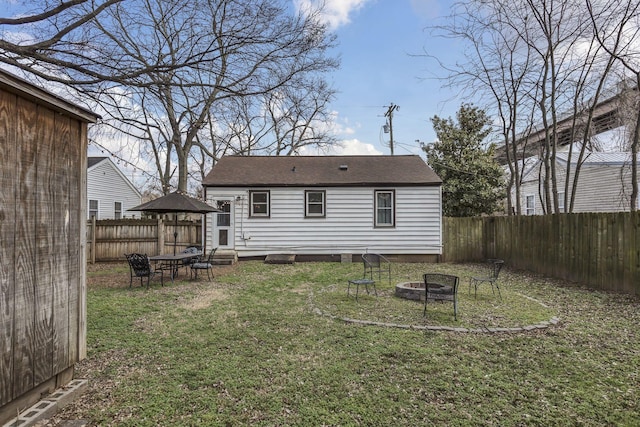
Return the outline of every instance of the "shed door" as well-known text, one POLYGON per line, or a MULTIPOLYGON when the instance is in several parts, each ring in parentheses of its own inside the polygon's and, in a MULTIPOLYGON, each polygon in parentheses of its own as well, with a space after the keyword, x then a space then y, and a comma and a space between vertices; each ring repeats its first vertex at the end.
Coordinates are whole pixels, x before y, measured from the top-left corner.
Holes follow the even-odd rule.
POLYGON ((213 238, 214 247, 218 247, 220 249, 234 249, 234 242, 233 211, 233 199, 220 199, 216 201, 216 207, 223 212, 215 213, 214 240, 213 238))

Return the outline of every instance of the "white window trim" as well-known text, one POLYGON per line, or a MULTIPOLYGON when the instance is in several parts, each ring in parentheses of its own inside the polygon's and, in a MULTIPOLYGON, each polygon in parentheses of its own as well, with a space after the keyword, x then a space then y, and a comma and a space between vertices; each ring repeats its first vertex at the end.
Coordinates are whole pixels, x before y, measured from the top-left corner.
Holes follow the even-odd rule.
POLYGON ((249 217, 255 217, 266 218, 270 217, 270 190, 253 190, 249 192, 249 201, 250 208, 249 217), (254 203, 253 199, 255 194, 266 194, 266 213, 254 213, 254 203))
POLYGON ((119 201, 114 201, 114 219, 121 219, 124 218, 123 213, 124 210, 123 207, 124 206, 123 202, 119 201), (118 211, 116 206, 117 206, 118 202, 120 205, 120 210, 118 211), (118 213, 120 214, 119 218, 118 217, 118 213))
POLYGON ((563 190, 562 192, 558 192, 558 211, 560 212, 564 212, 565 207, 564 200, 565 196, 565 192, 563 190))
POLYGON ((91 203, 92 201, 96 202, 95 216, 96 220, 99 219, 100 205, 100 201, 96 199, 90 199, 87 206, 88 216, 88 217, 90 220, 92 216, 91 214, 92 210, 91 207, 91 203))
POLYGON ((305 217, 317 218, 321 218, 326 217, 326 190, 305 190, 305 217), (317 193, 322 194, 322 199, 321 203, 314 202, 313 205, 321 205, 322 209, 322 213, 312 213, 309 208, 310 204, 309 197, 310 194, 315 194, 317 193))
POLYGON ((528 215, 535 215, 536 213, 536 202, 535 195, 533 194, 528 194, 526 195, 525 196, 525 214, 528 215), (528 203, 529 198, 533 200, 532 206, 533 207, 529 208, 528 203), (529 211, 531 208, 532 212, 530 214, 529 211))

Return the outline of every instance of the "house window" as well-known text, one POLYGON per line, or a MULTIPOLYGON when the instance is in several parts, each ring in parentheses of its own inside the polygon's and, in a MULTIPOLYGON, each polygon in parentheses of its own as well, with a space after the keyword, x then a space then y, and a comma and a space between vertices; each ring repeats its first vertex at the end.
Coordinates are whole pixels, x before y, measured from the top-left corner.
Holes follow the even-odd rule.
POLYGON ((114 219, 121 219, 122 217, 122 202, 115 202, 114 205, 114 219))
POLYGON ((394 191, 388 190, 377 190, 375 193, 375 227, 393 227, 395 224, 395 195, 394 191))
POLYGON ((270 195, 269 191, 250 191, 250 216, 255 217, 270 217, 270 195))
POLYGON ((231 205, 230 201, 226 200, 217 201, 217 208, 221 211, 217 213, 216 224, 219 227, 229 227, 231 223, 231 205))
POLYGON ((565 203, 564 198, 565 200, 565 192, 558 192, 558 212, 564 212, 565 207, 565 203))
POLYGON ((305 191, 305 217, 325 217, 325 191, 305 191))
POLYGON ((97 220, 98 218, 98 200, 89 200, 89 218, 93 218, 94 216, 97 220))
POLYGON ((535 196, 533 195, 527 195, 526 198, 526 206, 525 204, 526 211, 526 215, 535 215, 535 196))

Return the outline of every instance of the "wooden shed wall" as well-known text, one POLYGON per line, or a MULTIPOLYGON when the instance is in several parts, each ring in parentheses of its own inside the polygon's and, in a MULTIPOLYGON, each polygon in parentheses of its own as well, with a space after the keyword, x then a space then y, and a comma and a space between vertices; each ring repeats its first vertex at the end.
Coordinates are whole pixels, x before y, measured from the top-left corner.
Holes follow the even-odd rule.
POLYGON ((87 123, 7 91, 0 90, 0 416, 10 402, 66 371, 85 356, 85 243, 83 238, 87 224, 83 214, 86 203, 86 141, 87 123))

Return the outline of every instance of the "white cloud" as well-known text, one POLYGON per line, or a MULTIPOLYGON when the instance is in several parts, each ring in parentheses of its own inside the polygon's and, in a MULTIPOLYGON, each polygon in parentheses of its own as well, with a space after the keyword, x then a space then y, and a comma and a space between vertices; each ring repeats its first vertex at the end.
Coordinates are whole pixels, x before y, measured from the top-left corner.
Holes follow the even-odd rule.
POLYGON ((322 6, 322 10, 320 14, 320 18, 322 22, 328 25, 332 31, 339 27, 350 23, 350 15, 364 6, 369 0, 293 0, 296 10, 310 13, 322 6))
MULTIPOLYGON (((356 131, 353 126, 350 122, 348 117, 341 117, 339 111, 333 110, 330 114, 330 122, 328 126, 331 132, 336 135, 353 135, 356 131)), ((359 128, 360 126, 357 122, 354 127, 359 128)))
POLYGON ((384 154, 379 151, 371 144, 362 142, 357 139, 353 139, 349 140, 343 140, 340 144, 341 146, 335 154, 340 155, 379 155, 384 154))

